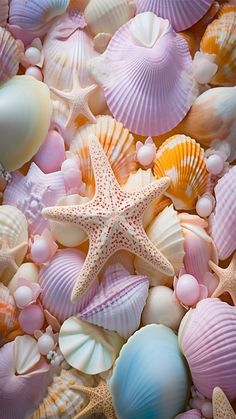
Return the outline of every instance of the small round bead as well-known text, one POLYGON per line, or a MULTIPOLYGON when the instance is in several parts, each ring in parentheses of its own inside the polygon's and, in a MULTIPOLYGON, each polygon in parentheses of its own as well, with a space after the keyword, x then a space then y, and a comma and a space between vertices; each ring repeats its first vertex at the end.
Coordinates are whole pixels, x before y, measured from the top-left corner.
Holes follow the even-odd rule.
POLYGON ((25 73, 25 75, 31 76, 35 78, 36 80, 41 81, 43 80, 43 76, 41 70, 37 67, 32 66, 28 67, 25 73))
POLYGON ((196 304, 199 299, 200 295, 200 290, 199 285, 195 277, 191 275, 187 274, 184 274, 178 279, 177 284, 175 290, 176 295, 179 301, 181 301, 183 305, 190 306, 196 304))
POLYGON ((31 304, 23 309, 20 313, 19 318, 18 318, 20 326, 23 331, 28 334, 33 334, 35 330, 40 330, 42 327, 44 323, 44 314, 42 309, 39 305, 35 304, 31 304))
POLYGON ((201 411, 202 415, 207 419, 211 419, 213 416, 213 410, 212 403, 210 401, 206 401, 202 404, 201 411))
POLYGON ((48 354, 49 351, 53 351, 52 350, 54 346, 54 341, 52 337, 46 333, 45 332, 38 340, 38 349, 41 354, 44 355, 48 354))
POLYGON ((37 65, 35 64, 39 63, 41 57, 41 53, 39 49, 34 47, 30 47, 26 49, 25 54, 26 59, 30 62, 31 65, 37 65))
POLYGON ((213 207, 211 199, 207 197, 200 197, 198 201, 197 200, 196 209, 197 214, 201 217, 207 217, 212 213, 213 207))
POLYGON ((206 161, 206 165, 208 172, 212 174, 212 175, 216 175, 220 174, 223 170, 224 166, 224 162, 221 156, 216 154, 212 154, 214 155, 209 156, 206 161))
POLYGON ((48 243, 45 239, 41 238, 40 238, 36 240, 31 247, 31 257, 34 262, 39 263, 43 263, 47 262, 50 257, 50 249, 48 243))
POLYGON ((19 307, 24 307, 31 303, 33 299, 33 293, 31 289, 27 286, 20 286, 19 289, 18 287, 14 293, 14 296, 16 304, 19 307))
POLYGON ((152 148, 147 145, 145 145, 141 147, 139 151, 138 149, 137 155, 137 159, 140 164, 144 166, 149 166, 153 161, 154 156, 152 148))

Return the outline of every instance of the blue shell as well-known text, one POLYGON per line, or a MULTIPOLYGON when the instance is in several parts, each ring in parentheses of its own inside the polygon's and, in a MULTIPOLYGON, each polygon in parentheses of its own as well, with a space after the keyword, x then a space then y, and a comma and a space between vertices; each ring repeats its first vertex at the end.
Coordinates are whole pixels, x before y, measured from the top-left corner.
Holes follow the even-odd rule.
POLYGON ((189 388, 188 369, 179 349, 177 337, 172 330, 162 325, 153 324, 144 327, 134 334, 123 347, 115 364, 114 371, 109 383, 110 390, 112 394, 113 404, 116 414, 119 419, 172 419, 179 413, 184 410, 185 403, 187 399, 189 388))

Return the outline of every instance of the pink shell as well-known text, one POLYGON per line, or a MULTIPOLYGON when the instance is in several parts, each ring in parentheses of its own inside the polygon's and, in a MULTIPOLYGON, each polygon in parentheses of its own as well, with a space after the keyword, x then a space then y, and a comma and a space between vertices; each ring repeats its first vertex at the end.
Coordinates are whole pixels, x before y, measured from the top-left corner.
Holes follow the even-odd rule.
POLYGON ((225 260, 233 253, 236 248, 236 190, 235 186, 236 182, 236 168, 235 166, 230 169, 230 171, 223 176, 218 182, 214 190, 215 194, 216 203, 214 212, 210 218, 211 234, 212 238, 215 243, 219 256, 219 260, 225 260))
POLYGON ((20 326, 23 331, 28 334, 33 334, 36 330, 40 330, 42 327, 44 323, 44 315, 43 310, 40 305, 36 304, 30 304, 30 305, 22 309, 18 318, 20 326))
POLYGON ((202 18, 207 12, 215 0, 136 0, 137 12, 139 13, 147 11, 152 11, 157 15, 163 18, 168 19, 173 27, 177 32, 182 31, 192 26, 202 18))
POLYGON ((195 409, 192 409, 190 410, 178 415, 175 419, 201 419, 202 417, 201 412, 199 410, 195 409))
POLYGON ((199 302, 195 309, 190 310, 184 317, 181 323, 179 331, 179 343, 182 351, 187 360, 192 377, 193 382, 199 392, 210 400, 214 387, 219 386, 225 393, 231 402, 236 396, 236 359, 235 355, 236 351, 236 307, 231 306, 215 298, 208 298, 199 302))
MULTIPOLYGON (((5 82, 17 74, 21 58, 21 54, 23 53, 23 44, 21 45, 20 41, 15 40, 11 34, 5 28, 0 27, 0 83, 5 82)), ((1 14, 1 9, 0 12, 1 14)))
POLYGON ((66 155, 65 154, 65 148, 64 141, 61 135, 56 131, 51 130, 48 134, 39 150, 35 156, 33 160, 44 173, 49 173, 58 171, 61 169, 61 165, 65 159, 66 155))
POLYGON ((0 3, 0 25, 1 27, 5 27, 7 23, 8 15, 9 4, 9 0, 1 0, 0 3))

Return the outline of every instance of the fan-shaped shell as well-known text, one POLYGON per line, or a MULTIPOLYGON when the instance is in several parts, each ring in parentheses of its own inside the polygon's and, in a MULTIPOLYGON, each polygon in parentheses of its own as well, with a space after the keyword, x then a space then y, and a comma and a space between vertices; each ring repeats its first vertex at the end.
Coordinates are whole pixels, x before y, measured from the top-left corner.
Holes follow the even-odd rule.
POLYGON ((160 178, 164 176, 169 176, 171 180, 171 184, 166 193, 172 200, 176 209, 194 209, 198 197, 202 195, 210 189, 210 176, 206 168, 206 162, 204 156, 204 151, 196 141, 183 135, 176 135, 165 141, 158 150, 154 164, 154 173, 157 178, 160 178))
POLYGON ((114 117, 132 131, 137 134, 147 136, 162 134, 174 128, 184 117, 190 108, 196 94, 191 68, 192 60, 186 42, 174 32, 167 20, 163 20, 150 12, 146 12, 135 17, 125 24, 116 32, 103 55, 90 61, 89 66, 94 78, 103 85, 108 106, 114 117))
POLYGON ((21 375, 32 369, 40 360, 40 354, 38 350, 37 341, 31 336, 26 335, 22 336, 16 337, 14 344, 15 367, 17 374, 21 375))
POLYGON ((233 252, 236 248, 236 196, 235 188, 236 176, 236 168, 235 166, 231 168, 229 172, 224 175, 218 182, 214 190, 215 194, 216 203, 214 212, 211 217, 210 221, 211 231, 211 236, 217 248, 219 256, 219 259, 224 260, 228 258, 233 252))
POLYGON ((211 80, 210 83, 217 86, 234 86, 236 82, 236 5, 223 5, 218 15, 218 18, 211 23, 207 28, 200 45, 201 51, 208 54, 215 54, 215 62, 218 66, 218 70, 211 80))
POLYGON ((0 25, 1 27, 5 27, 7 23, 8 16, 9 4, 9 0, 1 0, 0 7, 0 25))
POLYGON ((199 392, 203 394, 207 398, 211 399, 214 387, 220 386, 231 401, 236 397, 236 360, 235 356, 236 346, 236 308, 229 305, 215 298, 208 298, 201 301, 197 304, 196 309, 192 309, 186 314, 181 323, 179 331, 179 343, 182 351, 188 362, 193 382, 199 392))
POLYGON ((111 368, 117 356, 124 341, 119 335, 113 332, 107 331, 99 327, 77 319, 74 317, 69 317, 63 324, 60 330, 59 339, 59 346, 62 353, 68 363, 73 367, 87 374, 95 375, 111 368))
MULTIPOLYGON (((15 247, 25 242, 28 243, 28 224, 25 216, 19 209, 14 206, 10 205, 0 205, 0 245, 2 245, 5 241, 10 248, 15 247)), ((24 258, 27 249, 24 251, 19 253, 17 260, 18 264, 20 265, 24 258)))
POLYGON ((136 0, 137 10, 138 13, 149 11, 154 12, 156 15, 169 20, 171 24, 176 31, 181 31, 186 29, 192 26, 201 19, 211 6, 214 0, 152 0, 136 0))
POLYGON ((0 142, 0 150, 1 162, 5 168, 10 171, 18 169, 25 163, 30 160, 37 151, 43 142, 47 133, 49 127, 52 109, 48 88, 45 84, 29 76, 15 76, 4 84, 0 86, 0 127, 1 135, 4 140, 0 142))
POLYGON ((3 83, 17 74, 19 68, 19 64, 21 59, 21 55, 23 52, 23 47, 20 42, 14 39, 10 32, 0 26, 0 83, 3 83))
POLYGON ((133 335, 123 347, 115 364, 113 374, 110 380, 109 385, 112 395, 113 405, 117 416, 121 419, 140 419, 144 418, 153 419, 169 419, 175 417, 183 408, 188 390, 188 374, 184 360, 178 347, 177 338, 172 330, 162 325, 150 325, 141 329, 133 335))
POLYGON ((17 308, 13 297, 10 293, 7 287, 0 283, 0 347, 1 345, 1 340, 5 341, 9 341, 14 339, 20 332, 19 326, 17 318, 17 308))
POLYGON ((135 171, 137 167, 137 163, 135 161, 135 153, 136 153, 134 137, 124 125, 118 122, 110 116, 98 116, 96 124, 88 124, 82 127, 77 133, 70 147, 70 151, 79 156, 83 180, 87 187, 87 194, 92 195, 94 191, 94 179, 90 156, 88 145, 88 136, 92 134, 96 135, 102 145, 116 177, 120 185, 123 185, 127 180, 131 172, 135 171))

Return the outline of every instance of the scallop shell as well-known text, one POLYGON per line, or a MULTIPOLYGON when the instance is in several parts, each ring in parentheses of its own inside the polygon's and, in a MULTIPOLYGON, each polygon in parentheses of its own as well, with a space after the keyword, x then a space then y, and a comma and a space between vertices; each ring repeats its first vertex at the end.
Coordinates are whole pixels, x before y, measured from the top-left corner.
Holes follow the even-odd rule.
POLYGON ((105 272, 104 277, 94 297, 89 301, 87 306, 77 314, 77 317, 83 320, 97 325, 109 330, 117 332, 121 336, 126 338, 134 333, 138 328, 140 323, 141 315, 143 309, 148 295, 149 282, 147 277, 134 275, 131 275, 119 264, 108 266, 105 272))
POLYGON ((86 7, 84 12, 85 20, 93 34, 96 35, 100 33, 108 33, 112 35, 125 23, 131 19, 134 15, 135 11, 135 4, 133 0, 91 0, 86 7))
POLYGON ((0 5, 0 25, 1 27, 5 27, 7 23, 8 16, 9 4, 9 0, 1 0, 0 5))
POLYGON ((112 376, 109 382, 109 386, 112 394, 113 405, 117 416, 121 419, 145 418, 152 419, 167 419, 175 417, 184 407, 188 391, 188 372, 185 363, 178 346, 177 337, 171 329, 161 325, 148 325, 135 333, 123 347, 116 362, 112 376))
POLYGON ((10 293, 7 287, 0 283, 0 344, 1 340, 6 341, 10 341, 14 339, 20 333, 19 324, 17 318, 17 308, 13 297, 10 293))
POLYGON ((225 260, 233 253, 236 248, 236 196, 235 186, 236 178, 236 168, 235 166, 230 169, 230 171, 223 176, 218 182, 214 190, 215 194, 216 203, 214 212, 210 219, 211 232, 211 236, 217 248, 220 260, 225 260))
MULTIPOLYGON (((174 209, 172 205, 165 208, 151 223, 146 231, 148 237, 157 248, 170 262, 174 268, 176 276, 177 275, 183 263, 184 253, 184 238, 177 212, 174 209)), ((140 258, 136 256, 134 262, 136 271, 149 277, 153 285, 160 284, 170 284, 170 278, 163 275, 158 271, 154 269, 147 263, 140 258)))
POLYGON ((206 168, 206 162, 204 156, 204 151, 196 141, 183 135, 176 135, 165 141, 158 150, 154 164, 154 173, 157 178, 168 176, 171 178, 171 183, 166 193, 167 196, 171 198, 176 209, 187 209, 189 210, 194 208, 198 197, 210 190, 210 176, 206 168))
POLYGON ((76 124, 75 122, 70 124, 65 128, 69 115, 69 108, 65 102, 57 100, 52 100, 53 106, 53 110, 51 120, 50 130, 57 130, 61 135, 65 141, 65 143, 69 145, 70 143, 74 137, 78 129, 76 124))
POLYGON ((193 26, 196 22, 200 20, 209 9, 214 1, 214 0, 152 0, 136 0, 137 12, 140 13, 150 11, 163 18, 168 19, 173 27, 177 31, 181 31, 193 26))
POLYGON ((77 319, 74 317, 69 317, 63 324, 60 330, 59 337, 59 346, 62 353, 69 365, 87 374, 95 375, 111 368, 124 342, 122 338, 117 334, 113 332, 107 331, 99 327, 77 319))
POLYGON ((202 52, 208 54, 215 54, 215 62, 218 66, 218 70, 211 80, 210 83, 217 86, 234 86, 236 82, 236 5, 223 5, 218 15, 218 19, 214 20, 207 28, 205 33, 201 41, 200 47, 202 52))
POLYGON ((73 385, 81 385, 91 387, 94 385, 94 379, 92 376, 84 375, 71 368, 72 369, 66 370, 62 369, 59 376, 54 376, 53 381, 49 387, 45 397, 32 416, 31 419, 58 419, 63 417, 67 419, 73 419, 83 408, 86 402, 86 397, 80 393, 70 388, 73 385))
POLYGON ((195 84, 192 74, 192 60, 186 42, 174 32, 167 20, 163 20, 150 12, 146 12, 135 17, 125 24, 116 32, 103 55, 90 61, 88 65, 94 77, 104 88, 107 104, 114 117, 134 133, 145 136, 150 136, 164 133, 175 127, 184 117, 190 108, 196 96, 195 84))
POLYGON ((10 32, 0 26, 0 83, 3 83, 17 74, 19 67, 21 56, 23 53, 23 47, 20 42, 14 39, 10 32))
POLYGON ((95 185, 88 145, 88 136, 92 134, 96 135, 102 145, 116 177, 120 185, 123 185, 127 180, 131 172, 135 171, 137 167, 137 163, 135 161, 135 155, 136 151, 134 138, 127 128, 124 127, 123 124, 118 122, 110 116, 98 116, 96 124, 88 124, 84 126, 79 130, 71 144, 70 151, 79 156, 83 182, 85 182, 87 189, 87 195, 91 196, 94 192, 95 185))
POLYGON ((31 159, 38 150, 45 138, 49 127, 52 109, 48 88, 45 84, 29 76, 15 76, 4 84, 0 86, 0 127, 1 135, 4 140, 0 142, 0 160, 5 169, 10 171, 18 169, 25 163, 31 159))
POLYGON ((182 351, 187 360, 192 377, 193 382, 199 392, 210 400, 214 387, 220 386, 231 402, 236 396, 236 360, 235 356, 236 346, 236 308, 229 305, 215 298, 208 298, 199 302, 195 309, 191 309, 182 320, 179 331, 179 343, 182 351))
POLYGON ((22 336, 16 337, 14 345, 15 365, 16 374, 21 375, 32 369, 39 361, 40 359, 40 354, 38 350, 37 341, 31 336, 26 335, 22 336))

